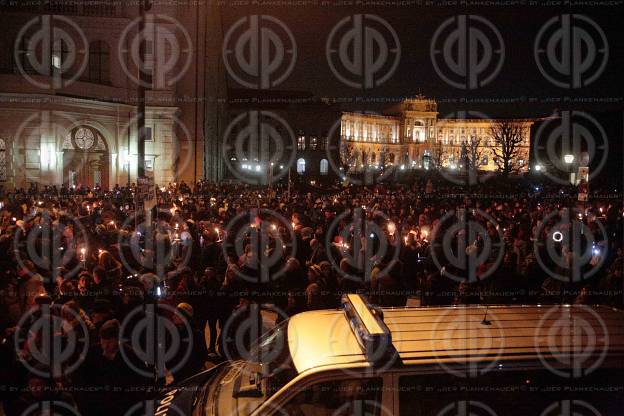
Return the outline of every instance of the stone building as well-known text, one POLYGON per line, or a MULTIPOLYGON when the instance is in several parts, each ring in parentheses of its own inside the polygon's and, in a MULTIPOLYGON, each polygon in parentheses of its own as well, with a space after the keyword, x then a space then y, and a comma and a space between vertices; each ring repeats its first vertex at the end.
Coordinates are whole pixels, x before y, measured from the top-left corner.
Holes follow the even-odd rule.
POLYGON ((343 113, 341 121, 341 152, 342 162, 349 166, 350 170, 378 169, 384 166, 394 166, 403 169, 427 169, 437 167, 452 169, 460 169, 471 152, 471 147, 475 148, 473 159, 479 158, 476 164, 480 170, 491 171, 498 169, 494 149, 498 146, 492 136, 492 128, 506 121, 521 128, 523 138, 517 147, 517 153, 512 163, 515 171, 522 172, 527 171, 530 152, 530 133, 534 120, 528 119, 515 119, 505 120, 488 118, 477 113, 466 113, 474 118, 460 117, 453 113, 447 117, 439 118, 436 101, 422 97, 403 100, 397 114, 387 115, 349 112, 343 113))
POLYGON ((93 2, 7 2, 0 5, 0 20, 4 33, 0 40, 0 184, 6 188, 27 187, 32 183, 101 186, 105 188, 136 181, 138 173, 138 107, 139 87, 144 88, 146 97, 145 162, 146 176, 152 176, 158 185, 183 180, 190 182, 206 176, 204 157, 208 136, 219 136, 217 112, 206 103, 216 103, 222 84, 214 45, 221 38, 219 19, 212 6, 187 3, 156 2, 145 12, 145 41, 141 42, 139 2, 102 1, 93 2), (199 100, 204 96, 210 96, 211 100, 199 100))

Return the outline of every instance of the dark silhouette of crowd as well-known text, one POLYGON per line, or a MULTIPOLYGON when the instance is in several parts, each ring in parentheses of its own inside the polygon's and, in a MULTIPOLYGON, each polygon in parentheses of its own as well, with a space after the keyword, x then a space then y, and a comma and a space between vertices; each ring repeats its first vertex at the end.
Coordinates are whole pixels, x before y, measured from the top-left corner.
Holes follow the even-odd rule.
POLYGON ((150 398, 161 389, 201 371, 210 362, 245 357, 246 351, 236 342, 237 330, 252 316, 253 304, 279 321, 304 311, 339 307, 342 293, 361 293, 380 306, 475 304, 571 303, 622 306, 623 214, 621 186, 602 183, 592 189, 588 201, 578 202, 576 188, 539 182, 533 179, 494 179, 474 187, 457 185, 431 175, 407 185, 389 183, 366 187, 340 184, 328 187, 274 185, 271 189, 240 185, 217 185, 207 182, 171 184, 154 189, 147 201, 135 185, 109 190, 67 187, 4 191, 0 209, 0 274, 0 328, 2 336, 2 386, 16 386, 1 392, 5 414, 17 415, 43 402, 77 409, 85 415, 123 414, 127 409, 150 398), (145 327, 168 328, 156 349, 175 345, 173 357, 162 363, 149 353, 152 345, 145 327))

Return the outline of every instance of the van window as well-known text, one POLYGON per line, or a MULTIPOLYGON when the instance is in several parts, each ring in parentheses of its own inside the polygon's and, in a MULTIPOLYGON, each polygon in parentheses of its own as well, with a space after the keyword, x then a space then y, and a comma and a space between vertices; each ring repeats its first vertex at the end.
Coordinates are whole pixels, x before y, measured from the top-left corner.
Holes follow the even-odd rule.
POLYGON ((383 383, 381 378, 373 378, 369 379, 354 379, 326 382, 313 385, 301 391, 287 404, 285 414, 301 416, 344 416, 356 414, 364 414, 372 416, 389 416, 387 412, 383 412, 381 405, 383 383))
POLYGON ((495 371, 473 378, 459 378, 451 374, 417 375, 403 376, 399 378, 399 407, 401 416, 428 416, 466 414, 517 416, 542 416, 567 414, 612 416, 621 415, 624 404, 624 370, 600 369, 580 378, 563 378, 545 370, 495 371))

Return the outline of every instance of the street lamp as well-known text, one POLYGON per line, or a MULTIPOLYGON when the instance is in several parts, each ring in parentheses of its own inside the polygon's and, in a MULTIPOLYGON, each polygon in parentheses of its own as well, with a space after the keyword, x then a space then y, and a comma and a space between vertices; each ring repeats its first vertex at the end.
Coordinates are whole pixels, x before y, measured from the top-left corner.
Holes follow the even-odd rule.
POLYGON ((570 154, 566 154, 564 157, 564 160, 567 165, 572 164, 574 161, 574 155, 570 154))

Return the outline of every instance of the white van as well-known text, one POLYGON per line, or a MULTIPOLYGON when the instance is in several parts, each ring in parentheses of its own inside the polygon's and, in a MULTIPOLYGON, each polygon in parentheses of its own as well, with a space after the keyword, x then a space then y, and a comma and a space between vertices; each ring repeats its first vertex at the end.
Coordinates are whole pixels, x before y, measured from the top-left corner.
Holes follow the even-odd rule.
POLYGON ((168 392, 157 407, 155 415, 240 416, 273 415, 293 415, 302 416, 359 414, 424 416, 467 415, 541 416, 562 415, 612 416, 624 414, 624 313, 611 308, 570 305, 506 306, 479 306, 375 308, 360 295, 344 295, 341 310, 312 311, 297 315, 283 322, 260 338, 254 350, 255 360, 228 362, 196 376, 168 392))

